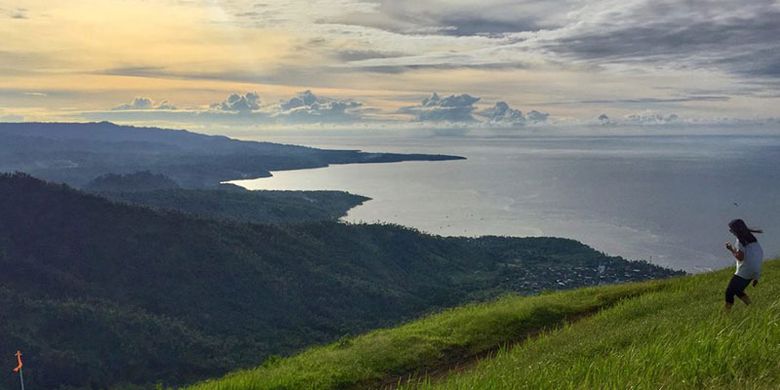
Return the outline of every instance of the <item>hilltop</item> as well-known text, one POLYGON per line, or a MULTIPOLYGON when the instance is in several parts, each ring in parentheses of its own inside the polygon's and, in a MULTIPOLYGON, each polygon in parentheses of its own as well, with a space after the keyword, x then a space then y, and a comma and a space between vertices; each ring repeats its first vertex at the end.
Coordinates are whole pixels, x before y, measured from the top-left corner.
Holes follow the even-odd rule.
MULTIPOLYGON (((555 238, 444 238, 392 225, 353 225, 330 222, 272 225, 217 219, 118 203, 59 184, 50 184, 23 174, 0 176, 0 308, 5 318, 0 323, 0 354, 11 355, 20 348, 26 355, 25 377, 31 388, 78 387, 105 388, 123 385, 184 384, 259 364, 270 356, 291 354, 305 347, 396 324, 436 310, 515 291, 527 294, 560 286, 555 279, 573 280, 584 285, 670 276, 679 273, 649 264, 607 256, 575 241, 555 238), (532 281, 538 284, 524 286, 516 281, 532 281), (577 277, 589 272, 591 279, 577 277)), ((0 385, 12 386, 9 376, 0 385)))
POLYGON ((235 372, 220 379, 205 382, 190 388, 194 390, 388 388, 433 389, 688 388, 744 388, 773 389, 780 383, 780 368, 776 360, 780 352, 780 284, 780 260, 765 262, 761 284, 746 291, 753 297, 754 305, 747 307, 739 303, 729 316, 722 312, 722 292, 733 269, 654 281, 578 289, 530 297, 506 296, 495 301, 458 307, 392 328, 384 329, 307 350, 289 358, 269 360, 260 367, 235 372))

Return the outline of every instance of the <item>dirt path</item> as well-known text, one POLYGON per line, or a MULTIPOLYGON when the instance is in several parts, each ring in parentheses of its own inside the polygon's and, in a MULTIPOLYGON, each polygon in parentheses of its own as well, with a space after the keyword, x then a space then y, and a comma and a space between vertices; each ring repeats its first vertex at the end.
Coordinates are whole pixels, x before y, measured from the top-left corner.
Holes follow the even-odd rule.
POLYGON ((501 349, 510 349, 525 342, 529 339, 536 337, 545 332, 561 328, 565 325, 591 316, 601 310, 610 307, 606 306, 581 313, 574 314, 566 317, 556 325, 530 330, 517 337, 478 353, 471 353, 455 350, 444 353, 449 359, 437 362, 434 366, 419 370, 412 371, 399 375, 389 376, 379 381, 374 381, 370 383, 365 383, 353 388, 390 390, 397 389, 400 383, 414 388, 417 381, 424 381, 431 383, 440 382, 451 375, 466 371, 474 367, 482 360, 493 358, 501 349))

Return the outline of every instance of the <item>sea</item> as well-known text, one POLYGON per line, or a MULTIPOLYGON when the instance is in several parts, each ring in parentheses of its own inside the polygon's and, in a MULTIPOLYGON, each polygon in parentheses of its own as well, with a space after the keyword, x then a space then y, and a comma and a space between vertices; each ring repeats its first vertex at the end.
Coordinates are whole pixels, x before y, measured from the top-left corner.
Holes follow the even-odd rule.
POLYGON ((371 197, 370 201, 352 209, 342 220, 348 223, 394 223, 442 236, 550 236, 576 239, 600 251, 633 260, 645 260, 655 264, 694 273, 731 266, 735 263, 723 246, 726 241, 734 241, 726 226, 731 219, 743 218, 749 226, 765 230, 758 238, 768 258, 780 254, 780 136, 733 134, 699 135, 569 135, 417 132, 365 134, 348 133, 254 136, 258 139, 332 149, 353 149, 376 152, 421 153, 459 155, 466 160, 334 165, 324 168, 273 172, 273 177, 232 182, 253 190, 340 190, 371 197))

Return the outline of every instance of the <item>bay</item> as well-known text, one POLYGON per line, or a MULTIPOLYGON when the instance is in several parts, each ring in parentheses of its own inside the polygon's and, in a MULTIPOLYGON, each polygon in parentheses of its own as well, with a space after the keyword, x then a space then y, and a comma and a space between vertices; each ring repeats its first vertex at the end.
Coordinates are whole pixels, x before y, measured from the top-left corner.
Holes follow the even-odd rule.
POLYGON ((732 218, 744 218, 749 225, 766 229, 759 239, 768 256, 780 253, 780 170, 780 137, 763 135, 631 136, 497 136, 493 134, 467 134, 454 136, 338 135, 275 137, 267 140, 338 149, 357 149, 380 152, 455 154, 468 159, 452 161, 338 165, 317 169, 273 172, 273 177, 233 182, 250 189, 297 190, 342 190, 371 197, 370 201, 351 210, 343 220, 347 222, 394 223, 441 235, 464 236, 494 235, 567 237, 581 241, 603 252, 693 272, 725 267, 734 264, 722 244, 733 239, 726 225, 732 218))

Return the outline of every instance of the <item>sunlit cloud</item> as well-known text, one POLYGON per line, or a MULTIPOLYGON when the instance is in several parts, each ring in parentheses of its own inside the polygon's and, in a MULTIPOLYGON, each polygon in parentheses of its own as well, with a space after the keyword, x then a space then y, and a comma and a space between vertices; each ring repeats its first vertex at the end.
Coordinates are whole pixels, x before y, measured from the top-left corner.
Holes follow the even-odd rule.
POLYGON ((60 3, 41 0, 0 1, 0 105, 7 114, 37 119, 62 119, 85 113, 113 112, 114 118, 161 116, 173 122, 187 118, 240 121, 233 117, 262 117, 260 124, 340 122, 460 122, 506 124, 593 121, 600 112, 609 112, 613 122, 648 109, 685 118, 726 116, 746 119, 773 117, 780 102, 780 22, 780 6, 776 1, 760 0, 744 3, 716 0, 696 0, 688 2, 637 0, 478 2, 459 0, 308 0, 269 1, 227 0, 212 2, 123 0, 119 1, 74 0, 60 3), (464 94, 482 99, 459 107, 425 107, 417 103, 432 90, 446 97, 464 94), (278 102, 293 100, 300 91, 316 90, 318 102, 285 109, 278 102), (135 113, 117 111, 173 111, 174 105, 181 112, 135 113), (225 99, 243 90, 234 104, 225 99), (250 103, 246 92, 256 93, 258 100, 250 103))

